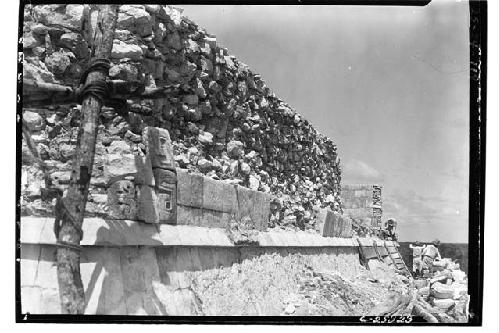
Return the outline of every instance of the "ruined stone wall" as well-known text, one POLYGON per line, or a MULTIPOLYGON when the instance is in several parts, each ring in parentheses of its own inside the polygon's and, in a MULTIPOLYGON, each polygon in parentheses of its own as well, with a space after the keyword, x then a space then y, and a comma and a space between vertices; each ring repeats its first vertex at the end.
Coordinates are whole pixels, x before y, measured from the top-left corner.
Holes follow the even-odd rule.
POLYGON ((382 198, 381 193, 382 187, 378 185, 368 184, 347 184, 342 186, 342 208, 344 216, 351 218, 354 224, 360 227, 378 227, 382 226, 382 198))
MULTIPOLYGON (((270 226, 314 229, 314 213, 325 206, 335 211, 340 211, 340 169, 336 147, 330 139, 320 134, 303 118, 274 94, 259 75, 253 72, 218 43, 215 37, 181 15, 181 10, 169 6, 149 5, 122 5, 120 9, 112 54, 111 78, 141 82, 152 88, 178 83, 179 87, 173 97, 157 100, 136 100, 135 107, 143 113, 119 114, 112 109, 105 108, 101 115, 89 200, 87 207, 88 215, 97 215, 107 210, 110 179, 106 165, 112 165, 117 170, 127 166, 126 161, 144 155, 146 149, 142 133, 146 126, 160 127, 169 131, 173 146, 175 166, 274 195, 270 226)), ((24 78, 70 85, 76 85, 89 60, 89 46, 84 37, 95 22, 96 12, 84 5, 43 5, 25 7, 23 34, 24 61, 23 66, 24 78)), ((64 188, 69 181, 70 162, 74 152, 78 129, 80 106, 57 106, 40 110, 24 110, 23 115, 33 133, 33 137, 56 185, 64 188)), ((22 182, 22 214, 27 215, 46 215, 52 213, 52 202, 42 199, 40 189, 43 185, 41 173, 23 141, 22 182)), ((119 190, 125 199, 130 188, 122 185, 119 190)))

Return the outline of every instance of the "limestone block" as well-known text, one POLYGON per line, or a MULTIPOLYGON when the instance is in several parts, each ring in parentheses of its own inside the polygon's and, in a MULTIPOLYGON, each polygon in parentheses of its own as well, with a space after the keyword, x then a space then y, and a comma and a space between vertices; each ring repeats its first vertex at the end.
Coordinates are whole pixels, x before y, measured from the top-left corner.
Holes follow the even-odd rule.
POLYGON ((223 230, 214 228, 209 228, 207 231, 207 236, 211 241, 213 246, 223 247, 232 246, 232 243, 228 237, 228 236, 223 230))
POLYGON ((128 180, 120 180, 115 182, 108 188, 107 193, 107 199, 108 213, 111 218, 116 219, 135 219, 137 215, 136 193, 134 185, 132 181, 128 180))
POLYGON ((241 155, 242 155, 244 151, 243 148, 243 143, 239 141, 229 141, 227 145, 227 152, 229 157, 232 157, 237 158, 241 155))
POLYGON ((200 208, 188 206, 177 204, 177 225, 184 225, 201 226, 203 223, 203 210, 200 208))
POLYGON ((34 244, 21 244, 21 257, 20 270, 21 286, 34 286, 38 268, 38 262, 41 252, 41 246, 34 244))
POLYGON ((124 287, 122 279, 122 272, 120 264, 120 249, 111 247, 93 247, 91 248, 85 248, 82 254, 80 267, 82 280, 85 292, 85 297, 86 303, 85 314, 127 315, 125 302, 124 287))
POLYGON ((70 66, 71 64, 71 60, 75 58, 74 54, 72 52, 61 50, 54 52, 45 58, 45 64, 50 71, 57 75, 63 75, 70 66))
POLYGON ((205 244, 206 239, 205 241, 202 231, 205 229, 199 226, 193 226, 189 229, 180 229, 177 235, 180 242, 180 244, 185 245, 195 246, 205 244))
POLYGON ((192 316, 201 314, 201 305, 193 291, 190 289, 179 289, 171 286, 156 282, 154 282, 152 286, 155 294, 165 307, 166 314, 170 316, 192 316))
POLYGON ((89 53, 89 49, 87 43, 81 34, 73 32, 69 32, 64 34, 60 37, 59 44, 60 45, 69 49, 74 53, 77 58, 81 59, 87 57, 89 53))
POLYGON ((423 288, 418 288, 417 293, 418 295, 423 297, 425 298, 429 296, 430 294, 430 288, 428 287, 421 287, 423 288))
POLYGON ((172 170, 162 169, 158 168, 154 168, 153 170, 153 174, 155 179, 156 187, 162 189, 170 189, 175 188, 176 182, 176 172, 172 170))
POLYGON ((152 167, 154 168, 175 169, 175 164, 172 145, 169 134, 167 130, 161 128, 151 127, 146 127, 143 132, 143 140, 147 147, 147 152, 149 159, 150 157, 152 167))
POLYGON ((165 191, 157 193, 157 200, 156 205, 157 203, 158 218, 160 223, 176 224, 176 210, 175 199, 176 201, 175 194, 175 190, 171 191, 165 191))
POLYGON ((111 58, 117 59, 121 59, 128 58, 132 60, 140 60, 143 56, 143 52, 141 48, 137 45, 133 44, 128 44, 118 40, 115 40, 112 49, 111 54, 111 58))
POLYGON ((153 283, 160 283, 160 276, 154 248, 146 247, 126 247, 120 249, 120 259, 126 308, 129 315, 166 315, 165 306, 158 299, 153 289, 153 283))
POLYGON ((155 168, 153 172, 154 172, 156 187, 156 195, 157 199, 156 204, 156 208, 158 215, 159 222, 163 223, 176 224, 176 205, 177 201, 176 180, 176 175, 175 171, 155 168))
POLYGON ((338 237, 351 238, 351 226, 350 219, 345 218, 338 214, 328 209, 321 209, 317 217, 317 221, 316 225, 318 230, 323 237, 338 237))
POLYGON ((268 230, 267 229, 270 213, 270 206, 271 196, 267 193, 255 191, 239 186, 236 187, 238 202, 238 208, 237 219, 240 220, 249 217, 255 229, 262 231, 268 230))
POLYGON ((455 288, 451 285, 447 285, 439 282, 435 282, 431 287, 431 292, 434 297, 440 299, 449 299, 454 297, 455 292, 455 288))
POLYGON ((38 268, 35 280, 35 286, 40 288, 41 296, 40 314, 60 314, 61 312, 60 306, 59 291, 57 276, 57 268, 55 261, 56 248, 53 246, 46 245, 40 246, 41 250, 39 260, 38 268))
POLYGON ((111 154, 107 156, 106 161, 104 165, 104 176, 108 179, 108 183, 112 183, 120 179, 122 179, 128 176, 134 176, 138 171, 136 165, 136 159, 134 155, 130 154, 111 154))
POLYGON ((29 286, 25 285, 21 287, 21 309, 22 313, 39 314, 43 313, 42 289, 37 286, 29 286))
POLYGON ((455 301, 452 299, 434 299, 433 301, 433 305, 438 308, 445 310, 446 310, 452 306, 455 305, 455 301))
POLYGON ((34 38, 32 34, 24 34, 23 39, 23 49, 32 49, 41 45, 40 41, 34 38))
POLYGON ((274 245, 273 243, 273 239, 271 238, 267 232, 265 233, 259 233, 258 236, 258 242, 260 246, 264 246, 268 247, 274 245))
POLYGON ((315 222, 316 227, 319 232, 319 234, 323 236, 324 237, 332 237, 333 212, 327 209, 320 209, 316 217, 316 224, 315 222))
POLYGON ((153 20, 149 13, 145 10, 144 6, 140 5, 121 5, 119 11, 117 22, 117 28, 120 29, 130 30, 135 33, 142 37, 146 36, 151 35, 152 31, 152 26, 153 20))
POLYGON ((150 158, 146 156, 141 156, 135 155, 135 164, 137 171, 135 175, 134 182, 137 185, 144 185, 155 186, 155 178, 154 176, 150 158))
POLYGON ((457 282, 461 282, 466 281, 466 276, 465 272, 462 271, 458 269, 454 269, 456 270, 452 270, 453 280, 457 282))
POLYGON ((202 209, 202 217, 200 226, 204 227, 217 228, 228 228, 232 217, 231 214, 223 212, 206 209, 202 209))
POLYGON ((352 236, 352 223, 351 219, 345 217, 340 215, 336 214, 336 218, 333 229, 334 236, 338 237, 349 238, 352 236))
POLYGON ((41 115, 40 114, 28 111, 24 111, 22 116, 28 128, 32 131, 38 131, 44 128, 45 127, 45 123, 41 115))
POLYGON ((202 176, 198 175, 190 174, 184 169, 177 168, 177 204, 187 206, 201 208, 203 207, 203 189, 204 181, 202 176))
POLYGON ((39 5, 33 7, 34 14, 37 18, 37 21, 46 25, 58 27, 59 26, 72 30, 81 29, 84 9, 84 5, 66 5, 64 14, 59 10, 56 11, 56 7, 62 5, 39 5))
POLYGON ((184 288, 189 287, 190 283, 184 272, 193 270, 191 256, 188 247, 160 247, 156 249, 157 261, 161 282, 162 284, 169 285, 175 288, 184 288))
POLYGON ((157 208, 158 198, 157 194, 154 188, 150 186, 144 185, 138 185, 137 188, 137 218, 141 221, 148 223, 159 223, 159 213, 157 208))
POLYGON ((237 214, 236 213, 238 210, 238 204, 236 190, 233 185, 206 177, 203 177, 203 195, 202 204, 203 208, 221 212, 237 214))

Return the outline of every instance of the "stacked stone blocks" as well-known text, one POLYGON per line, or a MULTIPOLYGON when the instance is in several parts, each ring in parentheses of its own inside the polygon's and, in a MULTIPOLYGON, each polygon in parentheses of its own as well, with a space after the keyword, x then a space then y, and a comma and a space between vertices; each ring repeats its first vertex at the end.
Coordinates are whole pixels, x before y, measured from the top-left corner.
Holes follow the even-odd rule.
POLYGON ((360 225, 375 227, 382 227, 382 209, 381 186, 372 184, 349 184, 342 186, 342 207, 344 215, 356 221, 360 225))

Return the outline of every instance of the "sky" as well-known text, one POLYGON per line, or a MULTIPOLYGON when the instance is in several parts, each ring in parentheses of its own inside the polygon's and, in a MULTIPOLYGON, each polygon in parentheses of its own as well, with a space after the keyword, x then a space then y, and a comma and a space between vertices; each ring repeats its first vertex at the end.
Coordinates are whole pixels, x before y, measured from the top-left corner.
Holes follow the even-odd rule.
POLYGON ((467 2, 440 0, 423 7, 340 6, 182 6, 185 15, 216 36, 218 43, 263 77, 269 87, 281 98, 312 123, 315 128, 332 139, 337 145, 341 160, 343 184, 374 183, 382 185, 383 218, 395 217, 398 222, 399 240, 404 241, 429 241, 437 238, 444 242, 468 242, 469 96, 469 15, 467 2))

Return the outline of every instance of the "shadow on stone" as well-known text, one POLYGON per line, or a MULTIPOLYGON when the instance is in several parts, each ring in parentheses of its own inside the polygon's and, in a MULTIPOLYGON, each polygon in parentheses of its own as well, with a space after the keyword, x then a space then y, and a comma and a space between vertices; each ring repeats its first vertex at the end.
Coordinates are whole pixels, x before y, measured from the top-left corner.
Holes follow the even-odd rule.
MULTIPOLYGON (((85 289, 86 301, 86 313, 105 314, 152 315, 168 315, 164 304, 158 297, 152 287, 153 283, 160 283, 160 275, 154 246, 160 246, 162 242, 152 239, 158 231, 154 225, 141 227, 140 238, 148 238, 148 246, 103 246, 88 248, 82 253, 82 267, 90 266, 88 270, 82 268, 82 276, 87 271, 91 273, 88 279, 82 278, 88 282, 85 289)), ((120 243, 134 244, 134 239, 137 235, 136 224, 131 224, 136 227, 128 226, 127 221, 113 220, 108 220, 108 225, 97 230, 96 243, 104 245, 114 243, 120 238, 120 243), (115 237, 113 243, 109 237, 115 237)))

